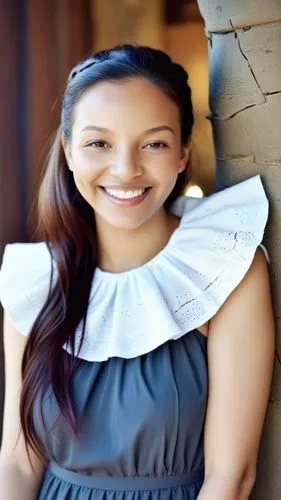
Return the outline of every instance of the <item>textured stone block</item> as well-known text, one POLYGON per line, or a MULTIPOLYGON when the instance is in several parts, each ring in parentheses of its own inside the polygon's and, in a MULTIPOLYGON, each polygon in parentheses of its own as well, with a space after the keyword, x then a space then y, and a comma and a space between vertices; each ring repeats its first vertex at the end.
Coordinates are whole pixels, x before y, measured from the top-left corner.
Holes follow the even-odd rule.
POLYGON ((274 24, 266 25, 256 26, 248 30, 239 30, 237 33, 240 48, 248 62, 255 78, 258 83, 259 87, 263 93, 281 92, 281 23, 272 23, 274 24))
POLYGON ((207 31, 227 31, 231 29, 231 25, 238 28, 240 27, 273 22, 277 20, 281 20, 281 4, 280 0, 245 0, 226 0, 198 0, 199 9, 205 21, 207 31))
POLYGON ((234 158, 255 155, 255 162, 266 163, 281 163, 281 145, 280 138, 281 122, 281 93, 267 96, 267 100, 264 104, 251 107, 243 110, 230 119, 226 120, 222 120, 215 118, 212 120, 213 124, 214 137, 216 150, 216 155, 218 159, 230 159, 234 158), (276 113, 277 108, 280 112, 276 113))
POLYGON ((247 107, 264 103, 265 99, 254 77, 247 61, 241 52, 237 38, 234 33, 213 35, 212 40, 212 45, 209 51, 209 64, 210 92, 209 96, 210 104, 210 108, 213 115, 217 116, 221 119, 226 119, 238 112, 247 107))

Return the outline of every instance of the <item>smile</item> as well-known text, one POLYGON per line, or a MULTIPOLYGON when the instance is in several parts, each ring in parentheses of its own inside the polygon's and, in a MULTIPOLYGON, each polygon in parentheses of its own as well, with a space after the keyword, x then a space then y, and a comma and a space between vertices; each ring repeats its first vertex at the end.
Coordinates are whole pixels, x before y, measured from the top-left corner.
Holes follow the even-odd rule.
POLYGON ((151 188, 150 187, 144 188, 125 190, 119 189, 115 189, 107 187, 99 186, 107 198, 111 201, 116 204, 121 204, 125 206, 130 206, 135 205, 143 201, 151 188))
POLYGON ((142 195, 145 191, 145 188, 136 190, 130 190, 126 191, 122 190, 116 190, 109 188, 104 188, 106 192, 110 195, 120 199, 130 199, 135 198, 142 195))

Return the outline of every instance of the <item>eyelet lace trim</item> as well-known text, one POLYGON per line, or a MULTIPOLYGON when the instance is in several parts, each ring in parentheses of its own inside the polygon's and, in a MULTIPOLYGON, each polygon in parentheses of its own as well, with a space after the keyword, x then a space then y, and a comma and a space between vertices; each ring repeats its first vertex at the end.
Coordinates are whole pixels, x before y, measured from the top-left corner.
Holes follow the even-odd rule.
MULTIPOLYGON (((181 221, 165 248, 150 261, 142 266, 123 273, 107 273, 98 268, 94 275, 89 302, 84 341, 78 357, 90 361, 104 361, 111 357, 132 358, 149 352, 169 340, 175 340, 208 321, 217 311, 232 291, 239 283, 251 265, 257 247, 261 246, 269 263, 268 251, 261 243, 268 216, 269 205, 259 174, 251 178, 204 198, 179 197, 171 208, 171 212, 180 217, 181 221)), ((0 298, 16 328, 24 335, 28 335, 34 321, 47 296, 50 276, 50 255, 44 242, 24 244, 19 243, 7 245, 0 274, 0 298)), ((75 356, 77 354, 83 326, 81 321, 76 332, 75 356)), ((70 347, 66 342, 62 348, 70 352, 70 347)))

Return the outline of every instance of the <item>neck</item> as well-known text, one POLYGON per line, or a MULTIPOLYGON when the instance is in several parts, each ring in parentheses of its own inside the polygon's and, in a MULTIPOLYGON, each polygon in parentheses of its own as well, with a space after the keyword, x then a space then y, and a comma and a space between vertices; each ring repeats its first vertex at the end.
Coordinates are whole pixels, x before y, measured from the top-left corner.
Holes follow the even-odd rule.
POLYGON ((104 271, 116 273, 123 272, 141 266, 150 260, 156 255, 165 247, 174 231, 179 225, 180 219, 162 209, 147 221, 136 229, 128 230, 117 228, 110 225, 103 219, 96 217, 96 225, 98 244, 98 266, 104 271))

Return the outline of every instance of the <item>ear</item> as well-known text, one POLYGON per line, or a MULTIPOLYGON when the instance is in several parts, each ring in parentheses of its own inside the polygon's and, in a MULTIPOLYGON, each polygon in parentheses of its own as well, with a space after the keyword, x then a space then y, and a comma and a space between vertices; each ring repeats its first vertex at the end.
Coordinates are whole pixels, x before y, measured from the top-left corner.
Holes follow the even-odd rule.
POLYGON ((66 160, 67 163, 70 170, 73 171, 72 161, 72 157, 71 144, 70 140, 65 137, 66 136, 62 134, 61 137, 61 142, 64 152, 66 160))
POLYGON ((192 136, 190 135, 186 144, 184 145, 182 145, 181 151, 180 166, 179 173, 183 172, 185 170, 189 158, 192 145, 192 136))

